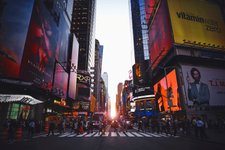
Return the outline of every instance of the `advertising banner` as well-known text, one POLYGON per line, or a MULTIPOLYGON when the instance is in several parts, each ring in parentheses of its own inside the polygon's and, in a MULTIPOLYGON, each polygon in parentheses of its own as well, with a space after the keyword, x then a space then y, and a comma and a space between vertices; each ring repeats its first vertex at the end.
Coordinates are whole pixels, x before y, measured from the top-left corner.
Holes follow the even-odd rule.
POLYGON ((169 111, 170 109, 173 111, 177 111, 181 110, 180 102, 180 98, 178 90, 177 78, 175 69, 174 69, 163 78, 157 83, 154 85, 155 97, 158 102, 159 107, 159 111, 169 111), (169 96, 169 100, 168 98, 169 96), (169 106, 170 105, 172 106, 169 106))
POLYGON ((203 105, 209 105, 214 106, 225 105, 225 98, 224 100, 225 94, 225 70, 195 66, 190 66, 182 65, 182 69, 184 80, 184 84, 186 92, 187 99, 188 101, 188 105, 198 105, 196 106, 203 105))
POLYGON ((195 46, 213 46, 222 49, 224 49, 225 45, 225 27, 219 6, 213 3, 207 1, 199 0, 168 0, 169 13, 170 15, 172 27, 175 43, 181 44, 190 43, 195 43, 195 46))
POLYGON ((78 58, 79 48, 79 44, 75 36, 71 34, 71 38, 70 41, 72 45, 73 43, 72 47, 71 58, 71 65, 70 72, 69 85, 68 96, 73 99, 75 99, 76 93, 77 78, 77 74, 78 58))
POLYGON ((0 77, 11 78, 19 79, 19 72, 25 44, 29 24, 32 12, 32 9, 34 4, 34 0, 28 0, 30 1, 24 0, 19 1, 17 0, 1 0, 0 3, 0 77))
POLYGON ((56 63, 55 75, 53 89, 53 94, 60 97, 61 98, 65 98, 67 97, 67 93, 68 77, 68 73, 66 72, 65 71, 63 67, 58 63, 56 63))
POLYGON ((170 25, 168 12, 165 0, 163 0, 160 5, 156 15, 155 14, 154 20, 150 28, 149 35, 149 41, 150 57, 152 68, 154 69, 161 60, 167 53, 172 46, 171 26, 170 25))
POLYGON ((41 88, 45 90, 51 91, 52 87, 53 72, 54 68, 55 56, 58 47, 58 29, 57 22, 56 21, 43 1, 44 0, 39 0, 41 1, 36 1, 35 8, 34 6, 32 16, 29 28, 29 32, 27 38, 23 57, 21 69, 21 73, 20 75, 23 80, 33 82, 36 86, 41 88))

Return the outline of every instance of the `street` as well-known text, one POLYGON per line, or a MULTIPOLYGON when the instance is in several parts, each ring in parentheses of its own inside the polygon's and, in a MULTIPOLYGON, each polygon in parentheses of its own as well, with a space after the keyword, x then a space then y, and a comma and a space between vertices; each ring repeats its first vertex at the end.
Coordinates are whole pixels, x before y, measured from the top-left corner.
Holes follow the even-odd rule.
POLYGON ((198 149, 210 150, 214 149, 217 150, 224 149, 225 144, 213 142, 209 142, 208 140, 204 140, 186 137, 180 136, 174 136, 163 134, 138 132, 137 130, 133 129, 127 132, 117 131, 115 133, 113 129, 109 129, 104 135, 100 134, 96 131, 92 133, 87 134, 86 132, 82 134, 78 135, 74 134, 75 133, 66 132, 62 134, 57 133, 54 135, 47 136, 47 134, 42 134, 34 136, 31 140, 27 140, 17 141, 13 143, 9 144, 9 143, 1 145, 1 150, 13 150, 17 149, 22 150, 47 150, 51 149, 58 150, 72 150, 76 149, 83 150, 135 150, 144 149, 159 150, 170 149, 177 150, 182 148, 182 150, 200 150, 198 149))

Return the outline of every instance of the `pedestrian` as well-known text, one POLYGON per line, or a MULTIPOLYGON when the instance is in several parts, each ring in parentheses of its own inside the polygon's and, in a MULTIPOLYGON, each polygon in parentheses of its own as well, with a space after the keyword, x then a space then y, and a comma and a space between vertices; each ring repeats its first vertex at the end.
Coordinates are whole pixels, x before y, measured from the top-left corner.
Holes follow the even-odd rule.
POLYGON ((47 136, 51 135, 49 134, 52 133, 52 135, 54 135, 55 123, 52 121, 51 120, 49 127, 48 135, 47 136))
POLYGON ((35 130, 35 123, 33 119, 29 122, 28 133, 28 137, 31 138, 33 137, 35 130))

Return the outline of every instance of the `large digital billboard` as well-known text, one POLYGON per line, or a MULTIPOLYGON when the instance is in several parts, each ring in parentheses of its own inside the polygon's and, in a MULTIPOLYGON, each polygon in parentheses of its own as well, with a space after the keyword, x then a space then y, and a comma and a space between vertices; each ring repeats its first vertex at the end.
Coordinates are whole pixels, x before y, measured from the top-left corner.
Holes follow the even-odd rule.
POLYGON ((28 30, 28 28, 32 12, 32 9, 34 4, 34 0, 28 0, 30 1, 24 0, 19 1, 17 0, 1 0, 0 3, 0 77, 11 78, 19 79, 19 72, 22 58, 24 50, 24 47, 28 30))
POLYGON ((73 99, 75 99, 76 93, 77 78, 77 74, 78 58, 79 48, 79 44, 75 36, 76 35, 71 34, 70 39, 72 45, 71 54, 71 63, 70 74, 69 83, 68 96, 73 99))
POLYGON ((53 73, 55 61, 55 54, 57 50, 58 47, 59 49, 58 42, 58 25, 56 21, 52 15, 43 1, 44 0, 39 0, 41 1, 36 1, 35 7, 33 9, 32 16, 29 28, 29 32, 27 37, 23 58, 21 68, 21 77, 23 80, 32 82, 37 86, 45 90, 51 91, 52 87, 52 83, 53 73))
POLYGON ((174 69, 166 75, 167 76, 163 78, 158 82, 154 85, 155 97, 158 102, 159 110, 160 111, 170 111, 170 109, 173 111, 177 111, 181 110, 180 99, 179 93, 178 90, 178 86, 176 73, 175 69, 174 69), (169 93, 169 94, 167 93, 168 91, 169 93), (169 96, 170 100, 168 98, 169 96))
POLYGON ((220 8, 217 4, 206 1, 200 0, 168 0, 169 13, 170 15, 172 27, 175 43, 182 44, 191 43, 195 43, 195 46, 213 46, 222 49, 220 48, 224 49, 225 45, 225 25, 222 17, 220 8))
POLYGON ((67 94, 68 80, 68 74, 65 70, 65 68, 58 63, 56 63, 55 70, 54 82, 53 89, 53 94, 61 98, 67 98, 67 94))
POLYGON ((164 56, 165 56, 172 46, 172 39, 171 28, 169 20, 168 10, 166 5, 166 1, 162 0, 164 1, 161 1, 159 8, 150 27, 149 34, 149 41, 150 57, 152 68, 154 69, 164 56))
POLYGON ((225 105, 225 98, 224 100, 225 94, 225 70, 220 69, 210 68, 198 66, 192 66, 182 65, 182 69, 184 81, 184 85, 186 92, 187 101, 190 106, 194 105, 198 106, 205 105, 216 106, 225 105))

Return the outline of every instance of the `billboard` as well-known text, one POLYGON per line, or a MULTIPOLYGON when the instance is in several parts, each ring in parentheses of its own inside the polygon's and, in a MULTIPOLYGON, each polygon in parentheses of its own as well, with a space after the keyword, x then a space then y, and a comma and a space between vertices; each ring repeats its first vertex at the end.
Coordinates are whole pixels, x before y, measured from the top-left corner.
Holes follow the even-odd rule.
POLYGON ((152 68, 154 69, 161 60, 172 46, 172 40, 171 27, 170 25, 168 12, 165 0, 164 0, 162 1, 161 2, 159 8, 152 23, 150 27, 149 36, 149 41, 150 57, 152 68))
POLYGON ((225 70, 219 69, 202 67, 198 66, 192 66, 182 65, 182 68, 184 84, 188 105, 192 106, 193 105, 197 105, 197 106, 201 105, 205 105, 216 106, 225 105, 225 98, 224 100, 225 94, 225 70))
POLYGON ((43 0, 39 1, 36 1, 35 7, 33 9, 32 16, 29 28, 29 33, 28 33, 25 47, 24 52, 21 68, 21 73, 20 75, 22 80, 33 82, 36 86, 41 88, 45 90, 51 91, 52 87, 53 69, 54 71, 55 54, 56 52, 59 47, 57 41, 58 43, 58 28, 57 23, 54 19, 54 18, 43 2, 43 0))
POLYGON ((214 45, 214 47, 220 48, 224 49, 225 45, 225 27, 219 6, 213 3, 207 1, 197 0, 168 0, 169 13, 170 15, 172 27, 175 43, 181 44, 185 44, 186 42, 191 43, 196 43, 195 47, 196 46, 210 46, 214 45))
POLYGON ((154 86, 155 97, 158 102, 159 111, 169 111, 171 108, 171 111, 177 111, 181 110, 180 102, 180 98, 178 90, 178 86, 176 73, 175 69, 174 69, 158 82, 157 82, 154 86), (170 98, 169 100, 168 98, 168 94, 170 98), (169 105, 171 105, 172 106, 170 108, 169 105), (169 94, 167 93, 168 91, 169 93, 169 94), (171 104, 170 103, 171 101, 171 104))
POLYGON ((68 96, 73 99, 75 99, 76 93, 77 77, 77 72, 76 74, 78 63, 78 58, 79 48, 79 44, 75 36, 76 35, 71 34, 71 36, 69 37, 71 37, 70 41, 72 45, 71 54, 71 65, 70 72, 69 85, 68 96))
POLYGON ((132 66, 133 76, 133 81, 134 85, 132 91, 133 89, 133 97, 136 97, 146 95, 150 95, 154 94, 153 91, 150 86, 150 67, 149 69, 150 64, 149 60, 146 60, 141 63, 137 63, 132 66))
POLYGON ((53 89, 53 94, 60 97, 61 98, 67 98, 67 92, 68 78, 68 74, 64 69, 59 63, 56 63, 54 82, 53 89))
POLYGON ((0 75, 1 77, 18 79, 19 77, 19 72, 22 58, 24 50, 24 47, 28 30, 28 28, 31 16, 34 3, 34 0, 28 0, 30 1, 24 0, 19 1, 17 0, 1 0, 0 3, 0 75))

